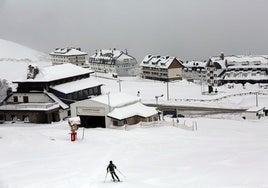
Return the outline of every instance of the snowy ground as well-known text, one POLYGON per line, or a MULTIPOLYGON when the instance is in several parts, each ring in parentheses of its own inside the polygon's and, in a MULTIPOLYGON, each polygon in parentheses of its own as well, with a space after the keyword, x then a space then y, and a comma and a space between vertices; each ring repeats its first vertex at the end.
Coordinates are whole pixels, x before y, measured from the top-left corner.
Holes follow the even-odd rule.
POLYGON ((166 118, 166 122, 163 122, 161 126, 153 127, 138 127, 128 130, 102 129, 86 129, 84 140, 81 140, 82 134, 82 129, 78 129, 78 142, 71 142, 67 122, 61 122, 50 125, 15 124, 5 124, 0 126, 0 144, 1 150, 0 161, 0 188, 36 188, 51 187, 55 188, 117 187, 126 187, 131 188, 144 187, 166 187, 254 187, 268 187, 268 181, 265 177, 268 172, 268 119, 253 121, 231 120, 198 118, 194 119, 180 119, 180 121, 186 120, 186 125, 191 125, 193 121, 197 122, 198 131, 189 131, 175 127, 169 124, 170 119, 166 118), (110 160, 114 161, 118 168, 126 177, 117 172, 123 183, 112 183, 109 175, 105 184, 106 167, 110 160))
POLYGON ((257 98, 259 106, 268 107, 268 88, 266 85, 250 84, 246 84, 244 88, 241 84, 232 84, 234 88, 229 88, 228 85, 224 85, 217 88, 218 92, 209 95, 208 93, 205 94, 203 93, 208 91, 208 86, 206 85, 201 86, 200 84, 196 83, 189 82, 185 80, 181 80, 170 82, 167 87, 167 83, 165 82, 156 81, 144 79, 137 77, 124 77, 120 78, 121 82, 119 84, 118 79, 108 79, 97 77, 93 74, 91 78, 94 78, 101 83, 103 83, 102 92, 104 94, 108 92, 116 92, 120 91, 132 95, 136 96, 139 90, 140 94, 140 97, 143 103, 151 104, 155 104, 156 102, 155 96, 160 96, 162 93, 164 96, 158 98, 158 104, 174 105, 197 106, 207 107, 228 108, 238 108, 247 109, 256 106, 256 97, 255 92, 259 92, 257 98))

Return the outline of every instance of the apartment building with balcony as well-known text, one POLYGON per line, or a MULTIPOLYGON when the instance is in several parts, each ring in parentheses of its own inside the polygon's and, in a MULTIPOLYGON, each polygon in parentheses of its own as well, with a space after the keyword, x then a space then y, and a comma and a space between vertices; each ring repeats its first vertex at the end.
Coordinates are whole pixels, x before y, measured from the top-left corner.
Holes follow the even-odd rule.
POLYGON ((83 67, 87 67, 86 60, 86 56, 89 55, 85 52, 81 51, 81 48, 69 47, 67 48, 57 48, 52 52, 49 54, 51 58, 52 64, 53 65, 57 65, 67 63, 71 63, 75 65, 83 67))
POLYGON ((182 61, 177 59, 176 57, 167 56, 153 55, 147 55, 140 64, 141 70, 141 76, 142 78, 155 80, 166 81, 178 80, 182 79, 182 70, 183 68, 182 61))
POLYGON ((206 68, 207 72, 207 81, 208 85, 214 86, 218 86, 227 83, 240 83, 242 84, 249 83, 253 84, 258 83, 268 83, 268 55, 234 55, 226 56, 225 57, 223 53, 219 56, 211 57, 206 68))
POLYGON ((129 55, 127 51, 125 52, 114 48, 114 49, 105 50, 105 49, 100 50, 96 50, 95 54, 89 57, 89 62, 90 68, 96 72, 107 73, 111 73, 115 75, 122 76, 135 76, 136 74, 137 62, 135 58, 133 56, 129 55))

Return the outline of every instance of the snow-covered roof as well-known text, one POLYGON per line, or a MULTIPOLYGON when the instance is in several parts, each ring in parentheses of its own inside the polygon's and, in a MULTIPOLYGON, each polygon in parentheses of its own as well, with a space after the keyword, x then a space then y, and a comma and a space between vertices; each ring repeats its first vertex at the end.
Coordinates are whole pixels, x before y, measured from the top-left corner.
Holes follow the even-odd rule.
MULTIPOLYGON (((153 55, 146 55, 142 62, 141 61, 140 66, 145 67, 151 67, 164 68, 168 68, 171 64, 176 58, 176 57, 167 56, 153 55)), ((178 63, 179 61, 182 65, 182 62, 178 60, 178 63)))
POLYGON ((135 58, 131 56, 120 50, 115 50, 117 49, 112 50, 103 49, 96 51, 96 53, 95 54, 91 56, 91 58, 100 59, 104 59, 108 60, 113 59, 121 60, 128 59, 133 59, 135 58))
POLYGON ((259 67, 262 66, 267 66, 268 64, 268 55, 231 55, 229 56, 225 56, 224 59, 220 59, 222 58, 218 56, 212 57, 210 58, 212 62, 216 62, 221 65, 222 68, 226 68, 226 64, 228 66, 232 65, 233 66, 237 64, 239 66, 243 65, 259 67))
POLYGON ((40 69, 39 72, 34 79, 26 79, 27 74, 26 76, 25 74, 25 79, 20 80, 16 80, 13 82, 45 82, 57 80, 70 77, 76 76, 80 75, 93 73, 93 71, 89 69, 83 68, 70 63, 65 63, 63 64, 45 67, 40 69))
POLYGON ((136 103, 122 107, 116 108, 111 112, 108 114, 107 115, 107 116, 120 120, 135 116, 148 117, 155 115, 158 113, 156 109, 154 107, 150 107, 146 106, 139 102, 136 102, 136 103))
POLYGON ((70 107, 68 105, 63 102, 56 96, 52 93, 44 91, 44 93, 45 93, 53 100, 57 103, 59 104, 62 109, 67 109, 70 107))
POLYGON ((266 81, 268 80, 268 76, 266 75, 262 75, 258 74, 254 75, 256 76, 252 75, 252 73, 242 72, 244 73, 236 74, 238 75, 231 74, 229 75, 225 74, 226 76, 225 75, 224 80, 246 80, 244 81, 249 80, 255 80, 257 81, 262 80, 266 80, 266 81), (247 73, 247 76, 242 75, 245 73, 247 73))
POLYGON ((95 80, 97 79, 89 78, 85 78, 87 79, 83 79, 66 83, 58 85, 53 86, 49 87, 62 93, 68 94, 69 93, 70 93, 85 89, 94 87, 103 85, 99 82, 95 80))
POLYGON ((264 109, 264 107, 254 107, 247 109, 246 112, 258 112, 264 109))
POLYGON ((100 96, 99 96, 89 99, 103 104, 109 105, 109 102, 112 108, 121 107, 126 105, 135 103, 139 101, 139 98, 135 96, 133 96, 123 93, 116 92, 116 93, 105 94, 100 96))
POLYGON ((253 68, 258 69, 268 69, 268 64, 262 64, 259 62, 236 62, 234 63, 230 62, 229 67, 228 65, 227 69, 248 69, 250 68, 255 69, 253 68), (233 65, 230 65, 231 64, 233 65))
POLYGON ((183 66, 186 67, 190 68, 195 67, 206 67, 206 66, 208 62, 206 61, 185 61, 187 62, 183 62, 183 66))
POLYGON ((87 53, 85 52, 83 52, 79 49, 81 48, 76 48, 70 47, 72 48, 58 48, 53 52, 50 53, 50 55, 55 55, 64 56, 68 56, 83 55, 87 55, 87 53))

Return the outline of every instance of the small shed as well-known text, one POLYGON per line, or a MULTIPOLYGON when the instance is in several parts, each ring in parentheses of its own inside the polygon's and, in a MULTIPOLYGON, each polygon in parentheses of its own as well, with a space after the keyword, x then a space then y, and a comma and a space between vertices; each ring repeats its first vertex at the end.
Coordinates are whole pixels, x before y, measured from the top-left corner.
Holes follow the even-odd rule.
POLYGON ((246 119, 259 119, 264 116, 264 111, 265 107, 252 107, 245 111, 243 117, 246 119))
POLYGON ((113 125, 118 126, 122 126, 125 124, 131 125, 139 123, 141 121, 146 122, 157 121, 158 119, 158 111, 153 107, 149 107, 144 105, 140 102, 136 102, 136 103, 122 107, 116 108, 111 112, 108 114, 106 115, 112 119, 113 125))
POLYGON ((149 107, 144 105, 140 102, 138 97, 129 95, 122 93, 107 93, 107 94, 76 102, 71 104, 71 116, 79 116, 81 120, 81 127, 90 128, 94 128, 99 127, 104 128, 108 128, 113 125, 121 126, 125 124, 134 124, 140 121, 150 121, 157 120, 157 112, 154 107, 149 107))

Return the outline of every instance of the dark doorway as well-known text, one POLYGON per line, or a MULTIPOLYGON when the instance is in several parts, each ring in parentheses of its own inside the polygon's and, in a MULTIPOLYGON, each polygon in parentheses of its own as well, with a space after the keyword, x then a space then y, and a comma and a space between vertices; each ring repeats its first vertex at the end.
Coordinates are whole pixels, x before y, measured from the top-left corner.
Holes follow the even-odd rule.
POLYGON ((81 123, 81 127, 90 128, 96 128, 98 127, 105 128, 105 116, 80 116, 81 123))
POLYGON ((24 103, 28 103, 29 101, 28 96, 23 96, 23 101, 24 103))

